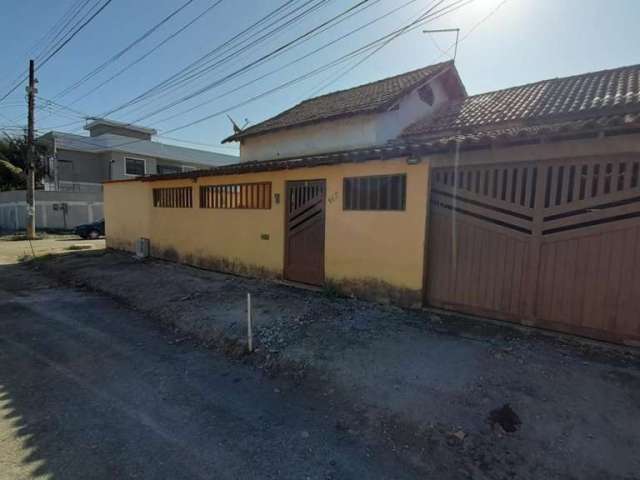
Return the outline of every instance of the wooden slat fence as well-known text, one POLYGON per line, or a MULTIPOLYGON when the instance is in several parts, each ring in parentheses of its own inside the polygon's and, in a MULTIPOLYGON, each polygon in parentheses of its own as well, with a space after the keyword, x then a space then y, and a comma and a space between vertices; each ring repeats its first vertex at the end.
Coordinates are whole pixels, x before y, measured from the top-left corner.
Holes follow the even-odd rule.
POLYGON ((640 156, 622 155, 608 158, 594 157, 524 163, 438 168, 432 172, 430 221, 427 268, 429 273, 425 290, 425 302, 432 305, 557 329, 617 341, 640 341, 640 156))

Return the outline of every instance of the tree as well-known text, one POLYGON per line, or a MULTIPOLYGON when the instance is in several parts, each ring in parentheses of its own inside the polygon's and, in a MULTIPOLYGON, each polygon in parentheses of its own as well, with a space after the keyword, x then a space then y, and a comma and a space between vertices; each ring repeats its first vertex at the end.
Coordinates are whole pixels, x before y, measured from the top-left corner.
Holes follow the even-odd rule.
POLYGON ((27 150, 26 139, 21 137, 14 137, 5 133, 4 138, 0 138, 0 156, 13 165, 24 171, 27 164, 27 150))
POLYGON ((0 156, 0 191, 22 189, 26 188, 26 178, 21 169, 0 156))
MULTIPOLYGON (((24 172, 27 165, 27 145, 26 138, 22 137, 14 137, 5 133, 3 138, 0 138, 0 190, 13 190, 26 188, 26 179, 24 172)), ((36 185, 42 177, 43 173, 43 167, 37 161, 36 174, 36 185)), ((46 147, 41 145, 36 144, 36 155, 41 156, 46 154, 46 147)))

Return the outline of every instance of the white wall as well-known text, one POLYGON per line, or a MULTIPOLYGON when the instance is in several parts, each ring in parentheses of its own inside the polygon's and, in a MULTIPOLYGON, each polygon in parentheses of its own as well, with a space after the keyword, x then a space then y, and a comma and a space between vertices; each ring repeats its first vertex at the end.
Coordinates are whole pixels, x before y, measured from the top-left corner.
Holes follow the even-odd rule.
POLYGON ((436 79, 429 83, 433 91, 434 97, 434 101, 431 106, 421 100, 418 93, 418 89, 414 89, 409 95, 400 100, 398 109, 385 112, 379 115, 377 126, 378 129, 376 137, 378 144, 382 144, 397 137, 404 129, 418 120, 432 114, 449 100, 443 84, 439 79, 436 79))
MULTIPOLYGON (((102 193, 52 192, 38 190, 35 195, 36 201, 36 227, 42 229, 50 229, 69 230, 78 225, 100 220, 104 218, 103 208, 102 193)), ((0 231, 15 231, 25 229, 26 209, 26 202, 25 191, 11 191, 7 192, 0 192, 0 231)))
POLYGON ((369 146, 375 143, 377 127, 377 115, 360 115, 355 117, 333 120, 311 125, 282 130, 245 139, 240 145, 240 161, 259 161, 344 150, 369 146))
POLYGON ((334 120, 330 120, 311 125, 286 129, 247 138, 240 145, 240 161, 258 161, 326 153, 385 144, 388 141, 397 137, 402 130, 415 121, 430 114, 449 99, 441 80, 437 78, 430 83, 434 94, 434 103, 430 106, 420 99, 416 89, 399 101, 397 109, 375 114, 360 115, 334 120))

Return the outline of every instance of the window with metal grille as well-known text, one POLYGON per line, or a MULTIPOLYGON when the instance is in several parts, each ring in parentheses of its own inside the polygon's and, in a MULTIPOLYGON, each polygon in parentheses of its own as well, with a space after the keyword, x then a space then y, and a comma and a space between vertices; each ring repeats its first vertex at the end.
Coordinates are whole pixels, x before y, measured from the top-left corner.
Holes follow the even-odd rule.
POLYGON ((344 210, 394 210, 396 211, 405 210, 406 200, 406 174, 397 174, 395 175, 386 175, 344 178, 343 187, 343 206, 344 210))
POLYGON ((175 188, 153 188, 153 203, 154 207, 167 208, 193 208, 192 187, 177 187, 175 188))
POLYGON ((228 184, 226 185, 209 185, 200 187, 200 208, 229 209, 271 209, 271 182, 262 182, 260 183, 228 184))

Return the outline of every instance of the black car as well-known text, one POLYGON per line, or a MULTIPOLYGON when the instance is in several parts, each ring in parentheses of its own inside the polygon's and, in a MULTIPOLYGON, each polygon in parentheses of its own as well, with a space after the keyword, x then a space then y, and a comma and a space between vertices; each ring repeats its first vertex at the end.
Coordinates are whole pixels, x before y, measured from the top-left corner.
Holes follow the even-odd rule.
POLYGON ((105 223, 104 218, 103 220, 96 222, 88 224, 80 225, 75 228, 74 233, 84 239, 97 239, 100 237, 105 235, 105 223))

